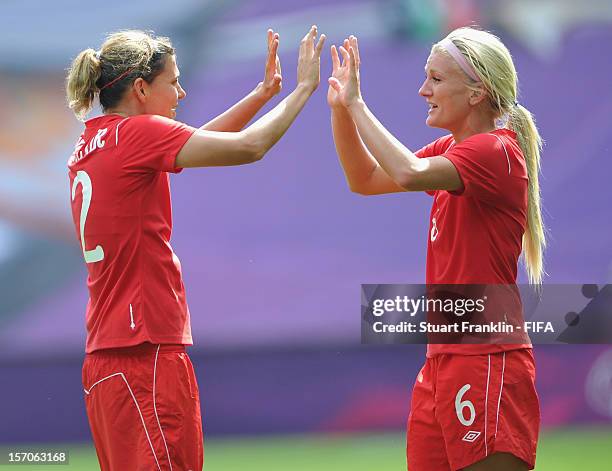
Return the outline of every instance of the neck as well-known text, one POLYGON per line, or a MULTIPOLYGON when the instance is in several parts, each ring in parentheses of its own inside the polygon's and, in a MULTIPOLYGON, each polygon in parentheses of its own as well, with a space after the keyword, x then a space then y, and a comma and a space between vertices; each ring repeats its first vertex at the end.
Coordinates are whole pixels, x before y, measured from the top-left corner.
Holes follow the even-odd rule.
POLYGON ((450 130, 456 143, 459 143, 468 138, 476 134, 487 133, 496 129, 495 123, 495 119, 487 113, 488 114, 483 113, 473 112, 458 126, 455 128, 450 130))
POLYGON ((138 105, 127 101, 123 101, 113 108, 107 110, 104 114, 116 114, 127 117, 142 114, 142 111, 138 105))

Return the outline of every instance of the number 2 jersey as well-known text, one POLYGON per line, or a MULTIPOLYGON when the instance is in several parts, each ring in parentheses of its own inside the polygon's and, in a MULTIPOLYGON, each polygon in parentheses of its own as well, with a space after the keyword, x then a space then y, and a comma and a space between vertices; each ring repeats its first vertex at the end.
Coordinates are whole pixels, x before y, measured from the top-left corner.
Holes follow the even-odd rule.
POLYGON ((127 117, 111 114, 88 120, 68 162, 73 219, 88 271, 89 298, 86 315, 87 340, 86 353, 101 349, 131 346, 147 342, 158 344, 192 344, 189 310, 186 301, 180 263, 171 246, 172 214, 168 172, 179 172, 174 163, 178 153, 196 129, 161 116, 149 115, 127 117))
MULTIPOLYGON (((518 262, 522 249, 522 238, 527 224, 528 176, 524 157, 514 132, 507 129, 497 129, 490 133, 476 134, 456 145, 452 135, 443 136, 415 153, 420 158, 443 156, 453 163, 463 184, 462 190, 452 192, 441 190, 428 192, 433 197, 428 238, 426 277, 427 284, 507 285, 511 288, 516 283, 518 262)), ((522 337, 524 343, 456 344, 428 344, 427 357, 442 353, 463 354, 484 354, 531 347, 529 338, 525 333, 522 337)), ((515 325, 522 321, 522 313, 516 311, 517 318, 511 319, 515 325)))

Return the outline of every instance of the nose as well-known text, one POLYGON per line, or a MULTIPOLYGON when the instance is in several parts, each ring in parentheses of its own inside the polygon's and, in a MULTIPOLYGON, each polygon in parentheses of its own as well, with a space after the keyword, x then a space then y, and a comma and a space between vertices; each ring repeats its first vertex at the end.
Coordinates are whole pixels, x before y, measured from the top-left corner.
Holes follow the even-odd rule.
POLYGON ((429 80, 426 78, 419 89, 418 92, 419 95, 425 97, 431 96, 431 89, 429 84, 429 80))
POLYGON ((186 97, 186 92, 179 83, 178 88, 178 99, 181 100, 186 97))

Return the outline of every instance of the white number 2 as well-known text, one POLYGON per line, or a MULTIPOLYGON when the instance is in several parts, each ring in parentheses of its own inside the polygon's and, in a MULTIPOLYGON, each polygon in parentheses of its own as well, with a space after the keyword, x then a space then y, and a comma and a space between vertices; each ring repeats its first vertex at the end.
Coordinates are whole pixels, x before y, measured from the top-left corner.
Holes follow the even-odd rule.
POLYGON ((462 402, 461 400, 465 393, 471 388, 471 384, 465 384, 458 392, 455 399, 455 408, 458 420, 465 426, 469 426, 472 425, 475 419, 476 414, 474 406, 472 402, 468 400, 462 402), (468 420, 463 414, 463 410, 467 407, 470 413, 468 420))
POLYGON ((92 197, 92 183, 88 174, 84 171, 78 171, 72 186, 72 200, 74 201, 77 187, 79 183, 82 185, 82 203, 80 217, 80 235, 82 248, 86 264, 98 262, 104 259, 104 252, 102 246, 98 245, 92 250, 86 250, 84 233, 86 220, 92 197))

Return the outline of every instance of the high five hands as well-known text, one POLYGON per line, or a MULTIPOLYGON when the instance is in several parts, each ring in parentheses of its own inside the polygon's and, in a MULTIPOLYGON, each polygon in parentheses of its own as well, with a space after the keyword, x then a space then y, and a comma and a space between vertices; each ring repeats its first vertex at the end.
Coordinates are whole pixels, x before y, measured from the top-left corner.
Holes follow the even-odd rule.
POLYGON ((301 41, 299 51, 297 74, 297 78, 298 86, 304 86, 311 94, 318 87, 320 80, 320 56, 326 37, 322 33, 315 46, 315 41, 317 34, 317 26, 313 25, 301 41))
MULTIPOLYGON (((340 106, 349 107, 361 98, 359 69, 360 65, 360 58, 357 38, 353 34, 343 41, 343 45, 337 49, 335 45, 331 45, 332 75, 328 80, 329 85, 327 99, 329 106, 333 108, 340 106)), ((298 85, 306 86, 312 93, 318 87, 320 80, 320 57, 326 36, 322 33, 315 45, 318 27, 314 24, 300 42, 298 63, 297 78, 298 85)), ((267 36, 268 53, 265 66, 264 80, 259 85, 263 94, 269 99, 280 92, 282 87, 282 75, 280 61, 278 56, 279 34, 268 28, 267 36)))
POLYGON ((342 62, 335 45, 331 45, 332 69, 332 75, 328 80, 329 86, 327 99, 329 106, 333 108, 340 106, 349 107, 361 99, 359 70, 360 62, 359 52, 357 38, 352 35, 349 38, 344 40, 343 45, 338 48, 342 57, 342 62))
POLYGON ((280 60, 277 54, 279 42, 279 34, 268 28, 267 35, 267 39, 268 53, 265 65, 264 80, 259 84, 262 90, 263 95, 268 99, 279 93, 282 87, 282 77, 280 60))

